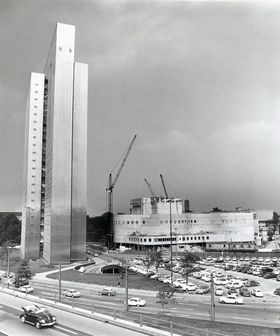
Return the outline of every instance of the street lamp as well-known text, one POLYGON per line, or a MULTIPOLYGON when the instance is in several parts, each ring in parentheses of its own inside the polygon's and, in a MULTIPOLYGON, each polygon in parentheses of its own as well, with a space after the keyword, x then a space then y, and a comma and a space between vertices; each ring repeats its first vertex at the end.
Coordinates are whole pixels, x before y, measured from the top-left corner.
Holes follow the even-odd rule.
POLYGON ((178 245, 177 231, 177 226, 175 229, 176 244, 176 259, 177 259, 178 245))

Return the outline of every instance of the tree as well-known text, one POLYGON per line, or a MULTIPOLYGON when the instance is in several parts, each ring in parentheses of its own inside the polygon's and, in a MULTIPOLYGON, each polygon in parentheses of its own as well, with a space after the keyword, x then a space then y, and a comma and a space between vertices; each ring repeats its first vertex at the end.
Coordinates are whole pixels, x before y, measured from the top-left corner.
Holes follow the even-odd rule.
POLYGON ((157 298, 160 299, 156 302, 159 303, 162 305, 162 309, 164 310, 164 306, 170 302, 170 300, 174 294, 174 289, 169 286, 165 284, 161 287, 161 288, 157 294, 157 298))
POLYGON ((21 221, 13 214, 10 214, 6 215, 0 215, 0 245, 2 245, 5 241, 9 241, 11 245, 16 245, 20 244, 21 234, 21 221))
POLYGON ((146 254, 145 259, 144 258, 143 263, 146 268, 147 272, 148 272, 150 268, 154 263, 153 258, 152 259, 153 252, 149 249, 146 254))
POLYGON ((186 276, 186 281, 188 284, 188 278, 189 274, 193 272, 197 267, 196 268, 195 263, 200 260, 198 253, 192 252, 185 252, 181 260, 182 266, 183 270, 184 268, 184 273, 186 276))
POLYGON ((156 269, 156 273, 158 273, 158 269, 160 265, 163 261, 162 257, 162 253, 159 249, 159 251, 153 251, 151 255, 151 259, 152 261, 155 265, 156 269))
POLYGON ((24 280, 28 280, 32 279, 33 275, 30 269, 28 261, 25 259, 21 261, 20 265, 19 265, 15 275, 15 282, 21 281, 24 280))

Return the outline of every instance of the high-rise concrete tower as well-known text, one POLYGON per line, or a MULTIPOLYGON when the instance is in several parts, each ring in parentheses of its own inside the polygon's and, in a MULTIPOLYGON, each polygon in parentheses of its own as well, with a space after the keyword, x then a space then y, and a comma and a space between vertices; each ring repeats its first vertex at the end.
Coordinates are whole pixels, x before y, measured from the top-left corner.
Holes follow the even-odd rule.
POLYGON ((25 189, 22 228, 22 239, 21 248, 23 257, 35 259, 40 256, 40 240, 42 257, 49 263, 64 262, 84 259, 86 246, 86 206, 87 126, 87 103, 88 65, 74 62, 75 26, 58 23, 53 38, 45 69, 44 74, 31 73, 31 80, 27 106, 27 116, 25 158, 25 189))

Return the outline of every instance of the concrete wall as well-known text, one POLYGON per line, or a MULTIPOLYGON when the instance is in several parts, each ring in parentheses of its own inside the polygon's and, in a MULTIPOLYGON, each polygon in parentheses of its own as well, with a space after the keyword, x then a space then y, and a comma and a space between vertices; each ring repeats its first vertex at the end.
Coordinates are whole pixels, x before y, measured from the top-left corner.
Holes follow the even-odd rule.
POLYGON ((87 195, 87 125, 88 75, 88 64, 75 63, 74 80, 73 120, 73 147, 72 160, 72 196, 71 241, 71 260, 77 260, 86 259, 86 217, 87 195))
POLYGON ((25 142, 24 159, 24 177, 23 188, 24 192, 23 197, 22 223, 21 240, 21 256, 24 258, 38 259, 39 255, 40 227, 41 186, 41 174, 42 152, 42 134, 43 112, 44 90, 44 74, 36 73, 31 73, 29 94, 27 99, 26 116, 25 142))
MULTIPOLYGON (((185 235, 196 235, 200 236, 208 234, 211 239, 216 242, 220 240, 229 242, 254 241, 256 227, 253 213, 232 213, 225 212, 221 213, 186 213, 179 215, 172 215, 172 228, 174 237, 176 230, 178 238, 185 235)), ((169 215, 155 215, 151 216, 135 215, 117 215, 114 217, 115 239, 115 243, 129 243, 129 236, 135 232, 139 235, 158 236, 163 235, 170 236, 170 230, 169 215)))
MULTIPOLYGON (((51 75, 52 79, 49 83, 48 91, 49 95, 48 104, 47 135, 46 186, 46 202, 44 232, 44 246, 43 255, 48 263, 63 262, 70 262, 71 220, 71 191, 72 169, 72 118, 73 84, 74 46, 75 36, 75 27, 70 25, 58 24, 51 50, 47 68, 51 75)), ((46 75, 48 79, 48 71, 46 75)))

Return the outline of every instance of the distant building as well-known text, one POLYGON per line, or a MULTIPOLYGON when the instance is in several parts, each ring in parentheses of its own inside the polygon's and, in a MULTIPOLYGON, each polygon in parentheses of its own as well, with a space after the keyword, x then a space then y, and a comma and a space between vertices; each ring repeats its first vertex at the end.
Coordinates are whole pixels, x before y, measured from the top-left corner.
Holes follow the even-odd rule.
MULTIPOLYGON (((209 250, 254 250, 256 245, 256 239, 258 236, 258 224, 254 212, 248 211, 238 211, 228 212, 224 211, 201 213, 183 212, 183 201, 180 199, 171 199, 172 244, 178 246, 179 250, 183 250, 193 246, 199 246, 209 250)), ((123 245, 137 249, 162 248, 170 246, 170 220, 169 201, 165 198, 152 198, 147 198, 132 200, 130 203, 131 207, 130 214, 120 215, 114 215, 114 241, 117 246, 123 245)))
POLYGON ((44 73, 32 73, 27 103, 25 154, 24 203, 22 225, 21 250, 22 257, 36 259, 41 255, 49 263, 68 262, 85 258, 86 246, 86 203, 87 185, 86 181, 87 151, 87 101, 88 65, 74 62, 75 40, 75 26, 58 23, 52 41, 45 68, 44 73))

